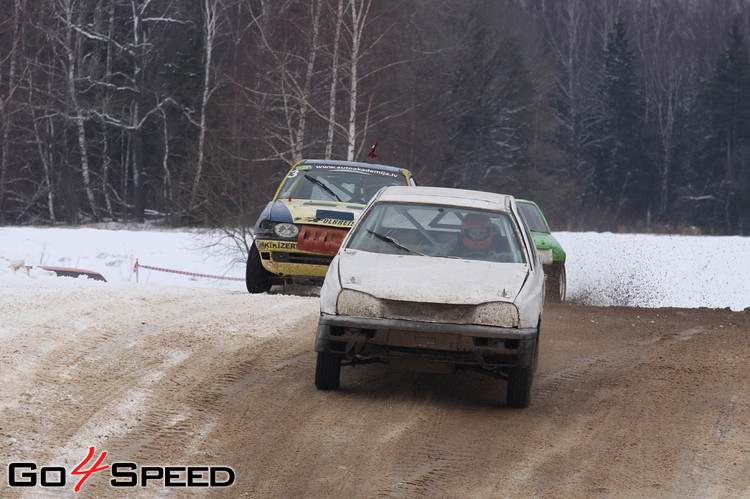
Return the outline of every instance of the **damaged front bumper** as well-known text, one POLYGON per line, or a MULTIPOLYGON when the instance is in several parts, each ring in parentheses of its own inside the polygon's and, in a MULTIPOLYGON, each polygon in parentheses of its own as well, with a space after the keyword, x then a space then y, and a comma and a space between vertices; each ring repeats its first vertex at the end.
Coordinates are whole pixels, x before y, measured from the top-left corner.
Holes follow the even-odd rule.
POLYGON ((435 364, 444 364, 448 369, 465 368, 477 368, 487 370, 522 367, 534 367, 539 333, 538 328, 507 328, 494 326, 438 323, 397 319, 385 319, 322 314, 319 320, 314 349, 319 352, 332 352, 342 354, 345 359, 354 363, 359 359, 376 359, 383 362, 395 364, 401 361, 414 360, 435 364))

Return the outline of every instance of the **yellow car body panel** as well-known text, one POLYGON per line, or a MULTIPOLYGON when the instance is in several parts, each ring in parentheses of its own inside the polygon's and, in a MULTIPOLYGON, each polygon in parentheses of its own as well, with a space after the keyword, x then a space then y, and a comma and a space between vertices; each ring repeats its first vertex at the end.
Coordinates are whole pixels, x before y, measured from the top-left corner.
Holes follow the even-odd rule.
POLYGON ((335 243, 326 243, 314 241, 303 249, 299 248, 300 241, 296 237, 280 238, 270 229, 277 224, 292 224, 301 231, 307 229, 317 238, 325 239, 334 233, 339 244, 343 233, 351 228, 371 197, 384 185, 415 185, 411 173, 407 170, 390 166, 341 161, 305 160, 296 164, 286 175, 278 187, 274 197, 261 214, 255 227, 255 242, 263 268, 272 274, 275 280, 287 278, 304 278, 323 279, 337 247, 335 243), (347 183, 336 184, 336 176, 340 178, 347 183), (328 251, 317 251, 325 246, 328 251), (361 185, 356 184, 361 178, 361 185), (368 188, 375 191, 367 192, 368 188))

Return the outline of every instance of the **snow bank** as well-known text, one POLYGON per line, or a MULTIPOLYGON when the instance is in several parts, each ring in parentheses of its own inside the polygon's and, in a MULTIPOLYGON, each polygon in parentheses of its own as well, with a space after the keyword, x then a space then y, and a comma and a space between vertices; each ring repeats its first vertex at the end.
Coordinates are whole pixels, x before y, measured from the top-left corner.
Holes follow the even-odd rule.
MULTIPOLYGON (((742 310, 750 306, 750 238, 731 237, 557 232, 556 236, 567 252, 568 298, 581 303, 597 306, 675 307, 693 308, 702 307, 742 310)), ((101 273, 110 284, 135 283, 134 264, 183 271, 191 273, 243 278, 245 268, 242 255, 221 245, 216 245, 217 236, 198 230, 133 230, 0 227, 0 292, 20 294, 35 293, 34 289, 82 285, 71 278, 50 277, 47 272, 33 268, 27 274, 23 267, 13 272, 9 261, 23 260, 26 265, 76 267, 101 273), (32 289, 20 289, 33 283, 32 289)), ((139 285, 154 284, 172 286, 211 288, 245 291, 244 282, 175 274, 140 268, 139 285)), ((88 280, 91 286, 107 286, 107 284, 88 280)))
MULTIPOLYGON (((73 267, 98 272, 110 283, 135 282, 137 277, 133 270, 137 260, 140 265, 226 277, 244 278, 244 262, 239 254, 226 248, 224 244, 217 244, 218 236, 207 231, 191 230, 119 230, 84 228, 45 228, 5 227, 0 229, 0 266, 5 266, 8 260, 22 260, 29 266, 73 267)), ((169 273, 140 268, 138 274, 138 283, 216 288, 241 291, 245 290, 244 282, 221 279, 214 279, 169 273)))
POLYGON ((671 307, 694 308, 702 307, 741 310, 750 306, 750 237, 720 237, 698 236, 560 232, 554 234, 567 252, 568 298, 586 304, 597 306, 671 307))

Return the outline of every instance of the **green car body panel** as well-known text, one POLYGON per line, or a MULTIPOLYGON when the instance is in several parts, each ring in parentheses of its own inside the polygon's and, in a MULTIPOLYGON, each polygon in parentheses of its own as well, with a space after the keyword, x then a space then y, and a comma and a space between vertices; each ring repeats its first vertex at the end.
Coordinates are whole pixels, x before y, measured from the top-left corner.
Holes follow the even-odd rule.
POLYGON ((560 261, 563 262, 566 260, 566 254, 562 247, 552 234, 548 233, 543 233, 532 231, 532 235, 535 245, 539 249, 546 249, 551 248, 553 252, 553 260, 556 262, 560 261))
POLYGON ((516 199, 526 218, 534 240, 535 246, 539 249, 552 249, 553 255, 554 262, 564 262, 566 259, 566 253, 560 244, 551 233, 548 223, 541 210, 535 202, 521 199, 516 199), (538 218, 535 221, 534 212, 538 213, 538 218), (528 208, 533 206, 533 210, 528 208))
POLYGON ((547 277, 547 288, 546 295, 551 301, 560 302, 565 301, 567 286, 567 282, 565 266, 566 260, 566 254, 561 245, 551 233, 549 226, 541 210, 535 202, 527 200, 517 199, 517 203, 529 228, 537 250, 546 253, 542 259, 545 273, 547 277), (553 259, 549 260, 549 250, 553 259))

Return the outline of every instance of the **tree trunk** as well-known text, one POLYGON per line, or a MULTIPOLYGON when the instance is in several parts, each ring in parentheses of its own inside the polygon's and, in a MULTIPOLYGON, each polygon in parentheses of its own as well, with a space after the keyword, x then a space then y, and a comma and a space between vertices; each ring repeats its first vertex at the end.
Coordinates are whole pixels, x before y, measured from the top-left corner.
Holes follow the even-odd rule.
POLYGON ((329 107, 328 128, 325 153, 325 158, 328 159, 332 158, 334 135, 336 120, 336 98, 338 83, 339 57, 339 48, 341 36, 341 29, 343 21, 343 0, 338 0, 336 16, 336 25, 334 34, 332 58, 331 79, 329 97, 329 107))
POLYGON ((79 66, 77 56, 80 49, 77 38, 74 34, 74 24, 73 16, 74 6, 71 1, 67 0, 64 5, 64 19, 66 23, 66 39, 65 46, 67 61, 67 88, 75 123, 80 156, 81 173, 84 191, 94 220, 98 222, 98 212, 91 182, 88 155, 88 149, 85 132, 85 118, 80 104, 75 86, 76 70, 79 66))
POLYGON ((303 159, 303 155, 305 132, 307 124, 307 117, 310 111, 311 93, 311 86, 314 73, 314 66, 318 51, 320 26, 321 0, 317 0, 312 7, 313 11, 312 20, 312 31, 310 47, 310 51, 307 61, 305 76, 300 102, 299 117, 293 147, 293 157, 295 163, 303 159))
POLYGON ((189 206, 190 209, 194 208, 196 196, 199 188, 203 170, 205 154, 206 114, 211 91, 210 86, 212 58, 217 28, 217 8, 216 0, 204 0, 203 4, 204 22, 203 28, 204 42, 204 74, 203 89, 201 99, 201 113, 199 126, 198 157, 195 175, 193 181, 189 206))
POLYGON ((356 127, 359 76, 358 75, 358 65, 361 55, 360 53, 361 41, 364 30, 366 17, 371 4, 371 0, 351 0, 350 6, 352 23, 351 28, 351 49, 349 65, 350 73, 350 85, 348 130, 347 135, 347 160, 352 161, 355 159, 355 155, 357 134, 357 125, 356 127))

